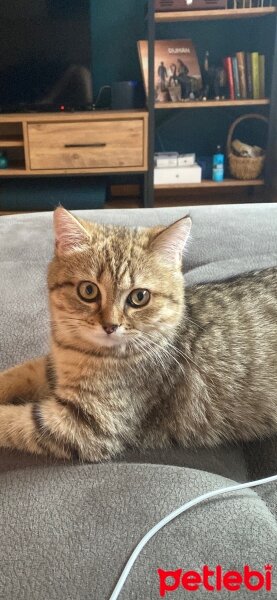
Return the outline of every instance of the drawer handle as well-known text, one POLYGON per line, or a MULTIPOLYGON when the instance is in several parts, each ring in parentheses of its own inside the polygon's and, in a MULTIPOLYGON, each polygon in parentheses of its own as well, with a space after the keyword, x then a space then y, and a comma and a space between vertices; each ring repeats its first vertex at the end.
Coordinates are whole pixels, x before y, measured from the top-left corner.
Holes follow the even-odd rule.
POLYGON ((64 144, 64 147, 67 148, 92 147, 104 147, 108 144, 104 143, 88 143, 90 144, 85 143, 83 144, 64 144))

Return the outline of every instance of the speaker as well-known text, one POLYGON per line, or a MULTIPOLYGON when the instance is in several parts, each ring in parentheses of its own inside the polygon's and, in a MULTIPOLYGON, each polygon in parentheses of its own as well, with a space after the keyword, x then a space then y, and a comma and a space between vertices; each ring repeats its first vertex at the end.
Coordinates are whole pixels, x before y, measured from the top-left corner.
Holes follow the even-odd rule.
POLYGON ((111 86, 111 108, 115 110, 122 109, 136 109, 145 107, 145 94, 142 82, 136 81, 122 81, 120 82, 114 82, 111 86))

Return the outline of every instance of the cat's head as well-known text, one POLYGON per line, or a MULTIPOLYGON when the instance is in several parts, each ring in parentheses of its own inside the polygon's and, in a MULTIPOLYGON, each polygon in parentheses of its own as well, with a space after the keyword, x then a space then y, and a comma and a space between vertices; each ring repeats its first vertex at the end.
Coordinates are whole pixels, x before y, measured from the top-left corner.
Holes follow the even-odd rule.
POLYGON ((55 255, 49 267, 48 278, 50 305, 53 322, 53 333, 62 343, 73 345, 86 350, 98 351, 103 354, 117 354, 140 347, 141 342, 150 341, 157 343, 173 335, 181 321, 184 303, 184 283, 181 269, 182 263, 182 254, 191 226, 190 217, 185 217, 167 227, 141 228, 129 228, 97 224, 78 219, 60 206, 54 213, 55 243, 55 255))

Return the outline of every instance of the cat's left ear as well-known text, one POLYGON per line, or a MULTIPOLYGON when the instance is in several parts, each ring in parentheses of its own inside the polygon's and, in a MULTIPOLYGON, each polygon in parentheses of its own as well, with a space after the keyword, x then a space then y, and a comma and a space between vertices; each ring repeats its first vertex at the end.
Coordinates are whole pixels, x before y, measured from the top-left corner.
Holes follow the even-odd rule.
POLYGON ((90 240, 89 234, 83 226, 81 222, 60 205, 54 212, 55 249, 55 251, 58 256, 64 256, 72 252, 83 250, 88 244, 90 240))
POLYGON ((192 222, 190 217, 186 216, 163 229, 155 236, 151 243, 150 248, 156 252, 168 262, 175 264, 180 263, 182 259, 182 254, 191 229, 192 222))

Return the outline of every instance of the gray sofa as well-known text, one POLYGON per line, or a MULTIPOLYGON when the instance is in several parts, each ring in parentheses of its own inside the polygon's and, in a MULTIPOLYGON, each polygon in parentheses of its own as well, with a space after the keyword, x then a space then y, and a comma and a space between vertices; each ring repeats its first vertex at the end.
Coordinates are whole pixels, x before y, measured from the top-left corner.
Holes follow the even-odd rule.
MULTIPOLYGON (((108 600, 118 577, 132 550, 148 529, 169 512, 186 501, 204 492, 237 482, 277 473, 277 442, 272 439, 241 446, 220 447, 213 450, 185 451, 177 448, 169 452, 152 452, 144 456, 129 452, 110 464, 68 464, 5 451, 0 451, 0 599, 10 600, 108 600)), ((244 564, 262 570, 267 563, 273 565, 272 591, 249 592, 244 586, 238 592, 216 591, 215 598, 277 598, 277 542, 277 483, 250 491, 236 492, 205 503, 177 518, 151 540, 138 559, 120 595, 120 600, 155 600, 160 598, 158 568, 166 570, 200 570, 204 564, 242 571, 244 564)), ((193 221, 192 235, 184 260, 187 286, 202 281, 222 279, 245 271, 277 264, 277 206, 273 204, 216 206, 171 209, 84 211, 75 213, 89 219, 109 223, 132 225, 167 224, 189 212, 193 221)), ((47 351, 48 322, 45 277, 47 263, 52 254, 52 214, 43 213, 0 217, 0 370, 47 351)), ((191 595, 196 599, 211 598, 211 592, 201 589, 191 595)), ((188 594, 181 588, 165 596, 178 600, 188 594)))

